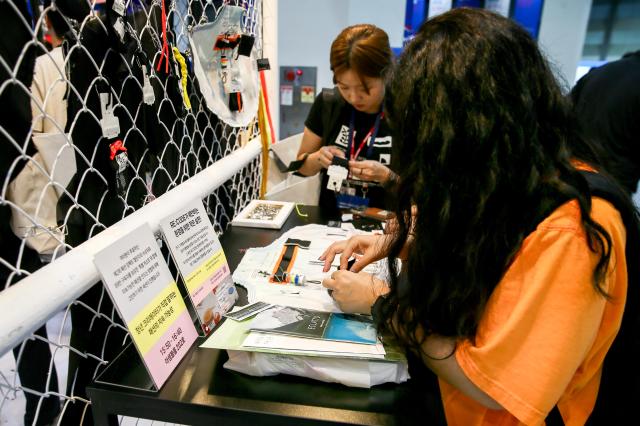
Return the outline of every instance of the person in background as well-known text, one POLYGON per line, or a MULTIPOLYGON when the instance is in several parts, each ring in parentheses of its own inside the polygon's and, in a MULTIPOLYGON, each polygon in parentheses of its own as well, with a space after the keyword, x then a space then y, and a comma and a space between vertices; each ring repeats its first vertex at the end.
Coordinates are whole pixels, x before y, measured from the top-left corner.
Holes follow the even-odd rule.
MULTIPOLYGON (((0 57, 5 65, 0 68, 0 104, 7 106, 0 115, 0 156, 0 173, 8 183, 20 172, 26 161, 19 162, 17 168, 14 162, 24 154, 17 147, 28 138, 32 124, 32 116, 30 106, 30 94, 23 88, 32 85, 34 67, 38 48, 33 44, 33 29, 24 24, 34 17, 34 2, 15 0, 11 2, 0 2, 0 25, 6 35, 0 38, 0 57)), ((56 370, 53 364, 45 324, 33 332, 35 337, 24 342, 13 349, 17 365, 17 371, 26 401, 23 420, 25 425, 46 425, 55 423, 60 411, 56 370)), ((24 240, 15 235, 10 226, 12 211, 3 193, 0 200, 0 259, 0 287, 5 289, 19 281, 42 266, 38 253, 25 245, 24 240)), ((34 150, 32 144, 27 144, 26 155, 34 155, 34 150)))
MULTIPOLYGON (((628 278, 625 255, 626 230, 619 211, 604 199, 593 197, 579 168, 590 168, 572 161, 569 146, 579 136, 569 106, 533 38, 516 23, 486 10, 459 8, 426 21, 406 48, 388 82, 385 106, 394 134, 394 161, 403 166, 398 187, 397 233, 380 236, 360 236, 331 245, 323 255, 326 270, 338 252, 343 266, 353 254, 363 254, 350 270, 337 270, 323 282, 343 311, 373 313, 381 332, 392 332, 438 376, 448 425, 542 424, 550 413, 558 412, 565 425, 584 425, 593 410, 598 392, 604 358, 619 330, 625 305, 628 278), (388 257, 390 284, 359 272, 367 262, 388 257), (396 259, 404 260, 399 272, 396 259), (411 216, 412 203, 418 208, 411 216)), ((627 196, 625 210, 633 209, 627 196)))
POLYGON ((64 133, 67 117, 67 106, 65 94, 67 88, 62 44, 64 34, 70 29, 64 17, 57 10, 46 9, 45 18, 52 50, 41 55, 36 60, 33 82, 31 86, 32 99, 31 106, 33 118, 33 129, 34 135, 45 133, 64 133))
POLYGON ((392 55, 387 34, 375 25, 361 24, 344 28, 331 45, 330 62, 337 91, 325 91, 317 96, 305 122, 305 127, 297 158, 303 162, 297 171, 302 175, 311 176, 326 170, 331 164, 335 156, 349 160, 349 177, 341 188, 327 189, 328 179, 325 172, 321 188, 320 205, 327 209, 350 207, 385 207, 385 192, 384 187, 393 183, 396 175, 390 168, 392 139, 382 106, 384 95, 383 76, 392 64, 392 55))
MULTIPOLYGON (((593 69, 579 80, 570 93, 570 98, 585 142, 590 143, 608 170, 627 192, 635 193, 640 176, 640 50, 626 54, 620 59, 593 69)), ((572 149, 578 158, 591 158, 588 154, 593 150, 585 149, 584 144, 578 144, 572 149)))

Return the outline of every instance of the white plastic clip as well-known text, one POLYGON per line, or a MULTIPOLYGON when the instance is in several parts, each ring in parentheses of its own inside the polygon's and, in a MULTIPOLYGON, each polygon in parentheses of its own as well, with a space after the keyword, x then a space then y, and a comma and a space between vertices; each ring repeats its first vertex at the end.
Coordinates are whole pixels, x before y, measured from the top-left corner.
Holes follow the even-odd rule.
POLYGON ((347 168, 337 165, 330 165, 327 171, 328 179, 327 188, 336 192, 340 191, 344 180, 347 178, 349 172, 347 168))
POLYGON ((122 43, 124 41, 125 33, 125 28, 124 23, 121 17, 118 17, 113 25, 113 27, 119 38, 122 43))
POLYGON ((116 13, 121 16, 125 16, 126 10, 125 0, 114 0, 112 8, 112 10, 116 13))
POLYGON ((150 83, 149 75, 147 73, 146 65, 142 65, 143 75, 143 86, 142 90, 143 94, 143 100, 145 104, 149 105, 153 105, 155 101, 155 94, 152 87, 150 83))
POLYGON ((109 93, 100 93, 101 110, 102 118, 100 121, 103 137, 111 139, 117 137, 120 132, 119 120, 114 114, 113 107, 110 103, 110 97, 111 97, 109 93))

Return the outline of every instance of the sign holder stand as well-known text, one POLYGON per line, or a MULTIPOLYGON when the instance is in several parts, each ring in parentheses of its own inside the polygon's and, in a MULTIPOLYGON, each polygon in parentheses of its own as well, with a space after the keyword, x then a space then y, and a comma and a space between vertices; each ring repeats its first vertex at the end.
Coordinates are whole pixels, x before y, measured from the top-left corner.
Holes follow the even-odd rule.
MULTIPOLYGON (((136 377, 124 378, 118 377, 117 384, 126 383, 130 380, 134 388, 153 392, 159 390, 173 372, 197 339, 198 335, 186 305, 164 259, 149 225, 145 223, 117 239, 95 255, 94 262, 99 272, 117 311, 129 331, 133 345, 129 345, 113 362, 114 367, 106 370, 115 370, 121 358, 132 357, 137 353, 142 362, 143 369, 134 369, 136 377), (134 346, 135 351, 130 350, 134 346)), ((96 380, 104 383, 112 383, 102 373, 96 380)))

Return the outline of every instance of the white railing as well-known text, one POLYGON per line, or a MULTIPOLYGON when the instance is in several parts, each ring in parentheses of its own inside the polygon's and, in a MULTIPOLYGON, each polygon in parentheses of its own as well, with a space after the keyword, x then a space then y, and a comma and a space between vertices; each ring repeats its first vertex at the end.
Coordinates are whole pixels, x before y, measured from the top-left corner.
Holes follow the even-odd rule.
POLYGON ((56 313, 70 304, 100 279, 99 273, 93 263, 94 255, 112 242, 144 223, 148 223, 154 232, 159 231, 159 221, 194 199, 206 197, 259 155, 261 151, 261 139, 257 137, 248 143, 245 147, 238 149, 153 201, 67 253, 14 285, 0 292, 0 309, 3 319, 0 323, 0 356, 19 344, 56 313))

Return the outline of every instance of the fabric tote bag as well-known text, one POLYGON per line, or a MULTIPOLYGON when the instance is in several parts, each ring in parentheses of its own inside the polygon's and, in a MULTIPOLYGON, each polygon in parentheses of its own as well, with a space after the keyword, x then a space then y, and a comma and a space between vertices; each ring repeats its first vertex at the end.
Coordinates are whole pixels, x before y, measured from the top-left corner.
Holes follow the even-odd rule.
POLYGON ((242 7, 226 5, 218 14, 215 21, 195 27, 189 37, 194 63, 194 72, 207 107, 224 122, 235 127, 247 126, 257 114, 259 94, 259 84, 256 53, 256 49, 252 48, 243 50, 241 41, 250 37, 243 33, 242 23, 245 11, 242 7), (238 93, 241 102, 235 98, 238 93), (238 101, 242 105, 238 111, 238 101))

